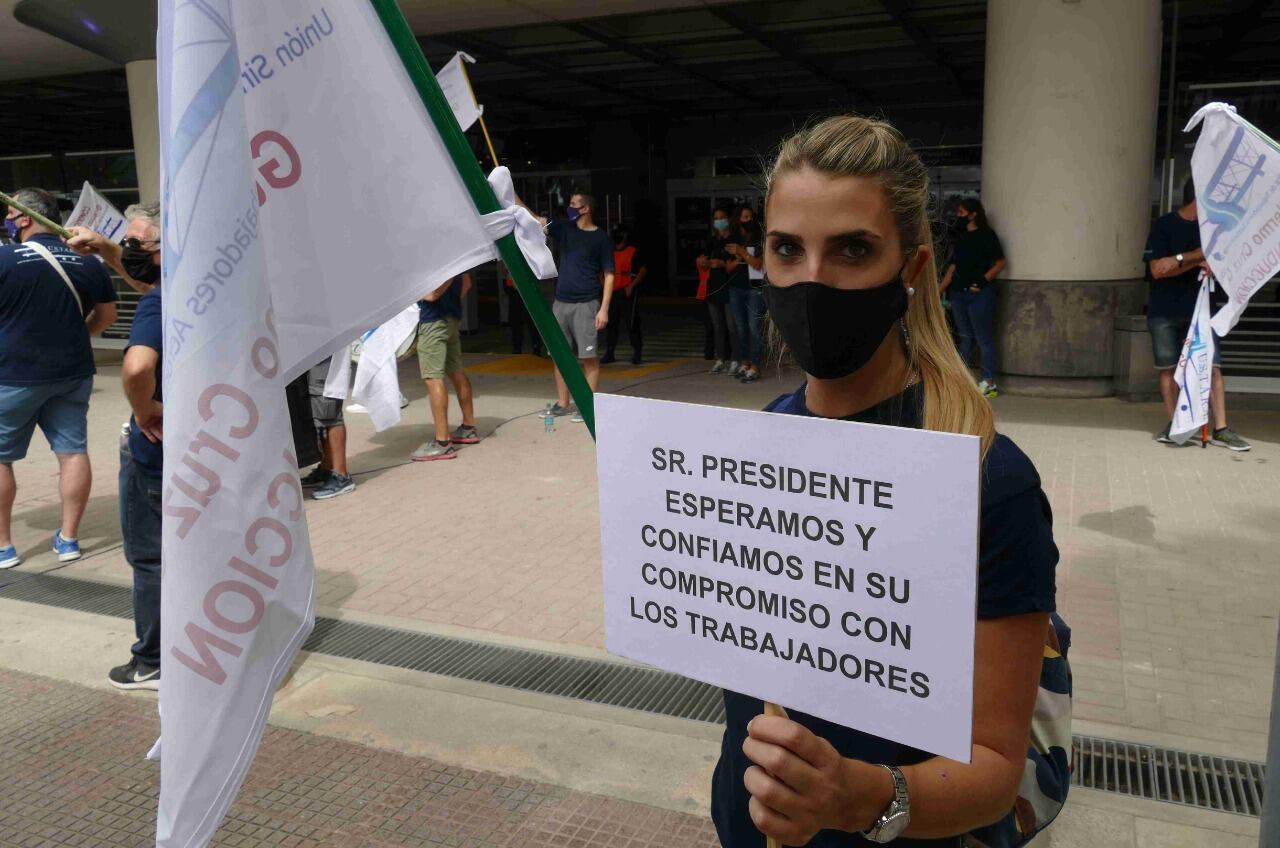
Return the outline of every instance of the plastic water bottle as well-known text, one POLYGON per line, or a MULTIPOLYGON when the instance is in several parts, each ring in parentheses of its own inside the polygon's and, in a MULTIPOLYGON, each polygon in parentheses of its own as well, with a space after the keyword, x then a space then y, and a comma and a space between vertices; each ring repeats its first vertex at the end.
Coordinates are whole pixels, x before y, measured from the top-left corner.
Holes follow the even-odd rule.
POLYGON ((545 411, 544 418, 544 422, 545 432, 551 433, 555 431, 555 417, 552 411, 552 405, 548 404, 545 411))

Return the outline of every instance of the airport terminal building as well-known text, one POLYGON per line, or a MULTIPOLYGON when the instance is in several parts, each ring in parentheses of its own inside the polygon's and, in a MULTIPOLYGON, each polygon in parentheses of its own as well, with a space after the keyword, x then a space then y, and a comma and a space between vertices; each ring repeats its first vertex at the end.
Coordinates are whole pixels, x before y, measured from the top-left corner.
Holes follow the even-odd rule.
MULTIPOLYGON (((1141 254, 1151 219, 1178 204, 1195 137, 1180 130, 1206 101, 1225 100, 1271 135, 1280 132, 1280 3, 1261 0, 665 0, 400 0, 433 68, 461 51, 476 59, 470 73, 498 158, 516 174, 519 194, 544 214, 563 207, 574 187, 594 193, 603 225, 627 221, 650 256, 653 293, 678 312, 696 289, 695 260, 716 204, 761 201, 761 166, 784 133, 815 116, 851 110, 888 117, 913 140, 933 171, 941 236, 950 200, 979 193, 1008 256, 997 314, 1001 383, 1008 392, 1147 398, 1155 391, 1142 315, 1147 295, 1141 254)), ((120 206, 159 195, 154 1, 143 0, 3 0, 0 20, 0 187, 38 185, 57 192, 69 208, 86 179, 120 206)), ((1223 352, 1230 391, 1280 396, 1280 315, 1272 285, 1258 297, 1223 352)), ((481 275, 482 304, 471 320, 494 325, 505 316, 503 287, 481 275)), ((488 148, 477 127, 470 132, 477 157, 489 168, 488 148)), ((333 209, 335 234, 348 226, 333 209)))

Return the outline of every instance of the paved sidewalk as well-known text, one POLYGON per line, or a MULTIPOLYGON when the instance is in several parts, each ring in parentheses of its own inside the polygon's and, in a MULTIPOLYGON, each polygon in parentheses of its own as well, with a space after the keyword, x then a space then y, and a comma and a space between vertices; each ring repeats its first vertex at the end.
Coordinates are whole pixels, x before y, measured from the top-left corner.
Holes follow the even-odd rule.
MULTIPOLYGON (((451 848, 546 847, 565 848, 717 845, 713 829, 705 818, 568 790, 556 786, 467 769, 316 735, 270 727, 237 801, 212 844, 221 848, 339 846, 386 848, 400 846, 447 846, 451 848)), ((43 678, 0 671, 0 781, 5 799, 0 805, 0 844, 8 848, 43 848, 47 846, 93 846, 97 848, 142 848, 154 844, 159 765, 140 758, 159 730, 153 699, 125 697, 43 678)))
MULTIPOLYGON (((1107 400, 1043 400, 1006 396, 994 401, 999 426, 1035 460, 1055 512, 1060 607, 1073 629, 1077 720, 1085 733, 1255 759, 1264 757, 1280 592, 1274 530, 1280 523, 1280 414, 1254 411, 1233 413, 1232 425, 1256 446, 1250 453, 1162 447, 1150 439, 1162 419, 1158 406, 1107 400)), ((307 506, 317 564, 319 612, 404 626, 450 626, 551 647, 603 648, 598 515, 593 444, 582 425, 559 419, 554 433, 545 432, 540 412, 553 395, 549 363, 531 357, 469 356, 483 441, 449 462, 409 464, 407 454, 427 437, 425 391, 410 369, 401 374, 410 401, 403 425, 375 435, 366 416, 348 414, 351 462, 359 487, 352 495, 307 506)), ((98 478, 82 536, 95 556, 60 573, 125 584, 130 576, 116 545, 115 451, 119 422, 127 417, 114 369, 103 369, 91 409, 92 448, 98 478)), ((602 390, 755 409, 798 383, 795 374, 771 375, 749 387, 706 372, 701 361, 645 367, 607 366, 602 390)), ((37 450, 16 468, 21 488, 15 512, 15 538, 28 562, 18 573, 56 566, 45 548, 57 521, 56 469, 51 457, 37 450)))

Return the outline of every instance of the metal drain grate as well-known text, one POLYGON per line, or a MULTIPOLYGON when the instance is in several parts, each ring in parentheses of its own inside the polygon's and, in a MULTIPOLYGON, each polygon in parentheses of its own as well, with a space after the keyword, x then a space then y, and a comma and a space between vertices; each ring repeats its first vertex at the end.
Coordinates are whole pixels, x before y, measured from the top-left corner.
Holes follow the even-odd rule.
MULTIPOLYGON (((670 673, 604 660, 583 658, 320 617, 303 651, 358 660, 539 693, 713 723, 724 721, 723 707, 719 689, 670 673)), ((1251 816, 1260 816, 1265 767, 1260 763, 1091 737, 1075 736, 1073 785, 1129 796, 1251 816)), ((0 586, 0 597, 127 619, 131 617, 130 588, 53 575, 31 575, 0 586)))
POLYGON ((1073 784, 1103 791, 1251 816, 1260 816, 1265 767, 1260 763, 1104 739, 1075 736, 1073 784))

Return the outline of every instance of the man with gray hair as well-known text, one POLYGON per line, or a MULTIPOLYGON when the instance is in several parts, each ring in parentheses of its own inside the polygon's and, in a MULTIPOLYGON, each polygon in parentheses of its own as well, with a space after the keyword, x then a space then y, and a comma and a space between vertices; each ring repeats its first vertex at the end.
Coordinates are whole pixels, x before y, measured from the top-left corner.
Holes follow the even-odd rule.
POLYGON ((131 286, 146 292, 138 303, 122 367, 123 388, 132 410, 126 443, 120 448, 119 505, 124 555, 133 570, 133 607, 136 639, 129 662, 109 670, 108 681, 117 688, 158 690, 160 682, 161 514, 163 465, 163 411, 161 378, 163 343, 160 276, 161 250, 160 209, 157 203, 134 204, 124 211, 128 229, 120 246, 88 228, 73 228, 68 245, 79 253, 98 255, 123 275, 131 286))
MULTIPOLYGON (((92 473, 87 451, 87 415, 95 368, 89 336, 99 334, 117 320, 116 291, 102 264, 76 254, 32 217, 14 208, 7 210, 3 225, 13 244, 0 246, 0 569, 12 568, 21 562, 10 531, 17 486, 12 464, 25 457, 36 425, 40 427, 60 465, 61 525, 53 534, 52 548, 61 563, 81 558, 77 532, 91 491, 92 473)), ((59 219, 58 203, 49 192, 30 187, 15 193, 14 200, 53 222, 59 219)))

